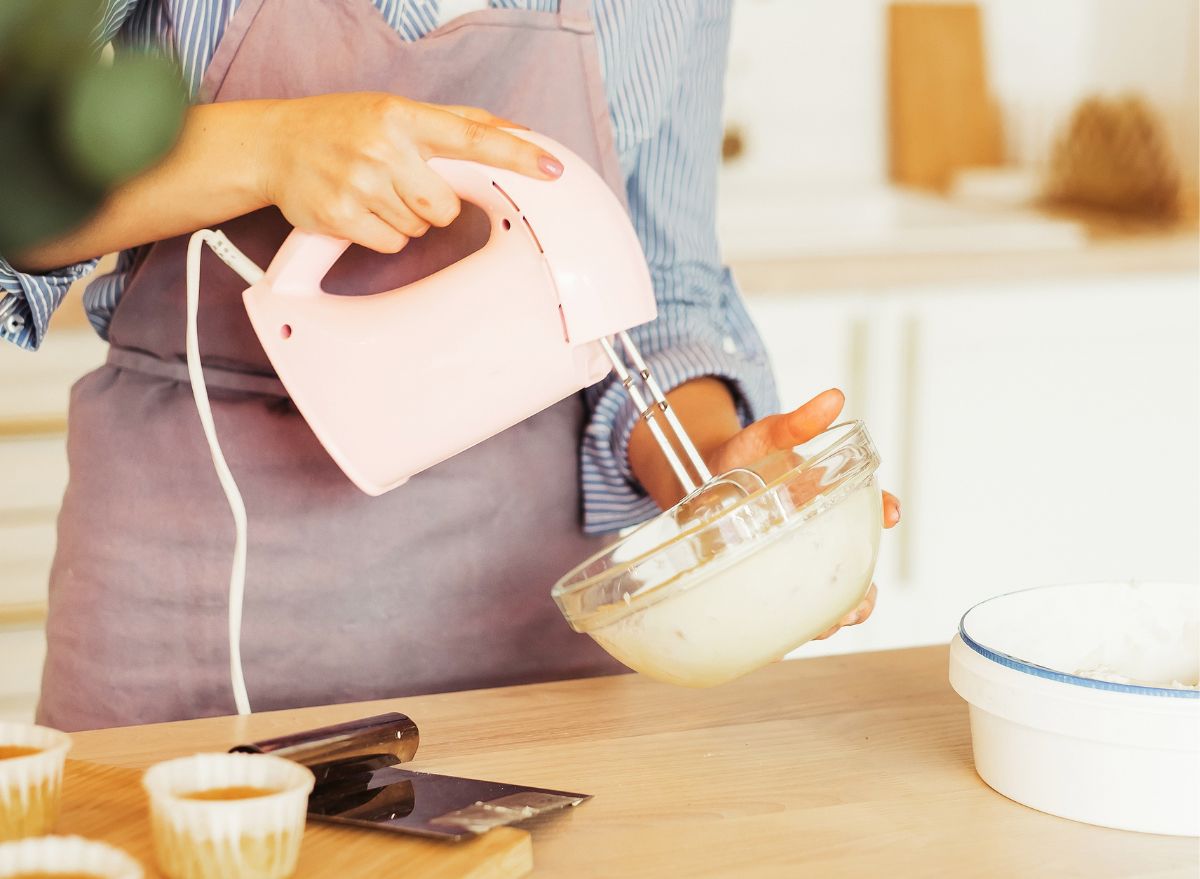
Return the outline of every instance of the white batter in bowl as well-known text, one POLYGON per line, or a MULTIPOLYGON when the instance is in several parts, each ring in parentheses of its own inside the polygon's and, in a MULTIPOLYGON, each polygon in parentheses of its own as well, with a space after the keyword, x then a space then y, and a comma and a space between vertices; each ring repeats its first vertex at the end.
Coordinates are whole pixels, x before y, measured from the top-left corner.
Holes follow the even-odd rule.
POLYGON ((741 499, 727 497, 724 506, 698 514, 695 499, 686 499, 569 573, 553 589, 552 595, 572 627, 593 637, 605 650, 632 669, 662 681, 693 687, 713 686, 738 677, 779 658, 824 631, 855 607, 870 587, 882 524, 881 494, 874 476, 879 459, 864 426, 858 421, 836 426, 786 455, 778 455, 751 468, 765 480, 765 487, 741 499))

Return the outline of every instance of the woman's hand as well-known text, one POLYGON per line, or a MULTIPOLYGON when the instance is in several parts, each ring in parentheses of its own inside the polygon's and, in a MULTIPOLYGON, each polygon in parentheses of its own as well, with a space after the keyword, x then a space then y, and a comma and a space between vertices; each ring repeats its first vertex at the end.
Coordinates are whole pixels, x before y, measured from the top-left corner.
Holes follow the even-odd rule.
POLYGON ((307 230, 345 239, 380 252, 395 253, 432 226, 447 227, 458 215, 461 203, 449 185, 425 163, 432 156, 468 159, 543 179, 554 179, 563 172, 559 161, 539 147, 500 129, 522 127, 477 108, 427 104, 384 93, 344 93, 277 101, 267 110, 256 161, 263 201, 277 205, 291 224, 307 230))
MULTIPOLYGON (((846 396, 840 390, 832 389, 818 395, 791 412, 777 415, 769 415, 739 432, 707 456, 708 468, 715 473, 722 473, 735 467, 745 467, 763 459, 768 455, 807 442, 834 423, 846 402, 846 396)), ((856 626, 867 619, 875 609, 876 587, 873 583, 861 602, 834 626, 817 636, 816 640, 826 639, 843 626, 856 626)), ((900 501, 888 491, 883 491, 883 528, 893 528, 900 520, 900 501)))
MULTIPOLYGON (((774 452, 790 449, 811 439, 832 425, 843 410, 845 398, 840 390, 832 389, 824 392, 790 413, 769 416, 745 428, 705 457, 713 473, 720 473, 736 467, 744 467, 761 460, 774 452)), ((874 610, 878 589, 872 584, 867 594, 857 607, 830 629, 818 636, 816 640, 828 638, 843 626, 856 625, 866 620, 874 610)), ((894 527, 900 521, 900 504, 896 497, 885 491, 883 495, 883 524, 885 528, 894 527)))
MULTIPOLYGON (((790 413, 769 416, 739 430, 733 399, 725 385, 717 379, 706 378, 689 382, 667 395, 669 400, 714 474, 754 464, 774 453, 788 450, 811 439, 832 425, 841 413, 845 400, 841 390, 827 390, 790 413)), ((631 467, 648 492, 665 509, 680 499, 682 491, 644 424, 638 423, 631 438, 629 449, 631 467)), ((818 637, 824 640, 842 627, 861 623, 869 617, 876 603, 877 590, 873 583, 861 603, 835 626, 818 637)), ((892 528, 901 520, 899 499, 883 491, 883 526, 892 528)))
POLYGON ((275 204, 294 226, 350 240, 381 252, 395 252, 431 226, 447 226, 459 214, 459 199, 424 160, 433 156, 469 159, 543 179, 554 179, 563 173, 559 161, 538 147, 497 127, 520 127, 476 108, 425 104, 382 93, 343 93, 288 100, 227 101, 190 107, 176 146, 159 164, 117 188, 93 217, 72 232, 19 254, 5 255, 25 271, 42 271, 203 228, 275 204))

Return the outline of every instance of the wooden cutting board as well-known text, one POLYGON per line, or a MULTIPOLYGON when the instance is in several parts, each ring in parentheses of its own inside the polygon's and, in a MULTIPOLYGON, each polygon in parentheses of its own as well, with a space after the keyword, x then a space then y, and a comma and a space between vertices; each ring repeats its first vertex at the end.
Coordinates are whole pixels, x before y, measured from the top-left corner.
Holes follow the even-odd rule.
POLYGON ((1003 142, 998 109, 989 91, 980 10, 974 3, 898 3, 888 6, 889 139, 891 180, 903 185, 940 190, 950 185, 957 169, 996 166, 1003 160, 1003 142))
MULTIPOLYGON (((384 877, 398 875, 438 879, 508 879, 525 876, 532 870, 532 847, 529 833, 513 828, 497 828, 470 842, 442 843, 413 837, 310 821, 305 832, 296 876, 384 877)), ((77 761, 68 761, 65 771, 63 809, 55 833, 80 835, 117 845, 142 862, 148 879, 162 875, 156 870, 145 797, 140 784, 140 771, 77 761)))

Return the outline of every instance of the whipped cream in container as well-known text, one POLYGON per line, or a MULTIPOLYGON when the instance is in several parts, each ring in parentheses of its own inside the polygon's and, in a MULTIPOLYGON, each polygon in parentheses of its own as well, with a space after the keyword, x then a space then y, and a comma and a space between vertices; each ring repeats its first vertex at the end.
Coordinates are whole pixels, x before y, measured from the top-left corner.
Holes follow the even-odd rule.
POLYGON ((881 493, 875 479, 879 458, 861 421, 833 427, 794 450, 772 456, 738 475, 725 474, 562 577, 551 594, 574 629, 588 634, 609 653, 634 670, 669 683, 698 687, 718 685, 769 663, 826 630, 857 605, 871 585, 882 525, 881 493), (720 491, 722 481, 736 489, 720 491))
POLYGON ((1158 834, 1200 836, 1200 587, 1194 584, 1116 582, 1047 586, 998 596, 975 606, 964 615, 950 648, 950 683, 968 705, 975 767, 982 780, 1010 799, 1052 814, 1097 825, 1158 834))
POLYGON ((1200 690, 1200 588, 1184 584, 1141 584, 1133 581, 1047 587, 1010 594, 977 605, 963 619, 960 631, 968 646, 1037 668, 1075 678, 1083 685, 1107 684, 1155 689, 1200 690))

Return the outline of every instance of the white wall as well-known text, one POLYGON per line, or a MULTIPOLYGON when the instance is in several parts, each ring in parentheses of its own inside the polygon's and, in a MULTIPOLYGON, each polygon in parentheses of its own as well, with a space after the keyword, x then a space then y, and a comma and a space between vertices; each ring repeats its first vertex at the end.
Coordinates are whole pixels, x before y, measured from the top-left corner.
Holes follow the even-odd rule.
MULTIPOLYGON (((769 181, 807 188, 870 185, 883 181, 886 174, 886 10, 889 0, 739 0, 735 3, 726 114, 729 122, 744 128, 748 148, 742 161, 725 169, 725 186, 769 181)), ((990 83, 1003 112, 1010 157, 1021 164, 1042 162, 1056 132, 1080 98, 1092 93, 1140 92, 1167 117, 1174 144, 1193 173, 1197 162, 1197 0, 981 0, 990 83)))
POLYGON ((1099 10, 1093 19, 1089 71, 1095 86, 1104 90, 1138 89, 1148 95, 1166 115, 1171 125, 1176 145, 1184 159, 1185 168, 1195 175, 1198 154, 1197 117, 1200 104, 1200 51, 1200 5, 1194 0, 1142 0, 1132 3, 1121 0, 1089 0, 1099 10))
POLYGON ((1008 0, 1004 2, 983 0, 983 12, 990 87, 1001 109, 1007 156, 1016 164, 1042 164, 1058 127, 1063 124, 1082 95, 1088 93, 1089 42, 1088 21, 1093 0, 1008 0))
POLYGON ((734 4, 734 24, 727 81, 726 114, 729 123, 743 128, 747 148, 742 160, 726 169, 729 183, 778 179, 807 186, 833 187, 883 181, 886 169, 885 102, 885 49, 880 0, 740 0, 734 4))
POLYGON ((1177 154, 1194 175, 1197 151, 1197 2, 1191 0, 983 0, 991 84, 1002 108, 1007 128, 1007 140, 1013 160, 1031 165, 1043 161, 1054 131, 1081 97, 1091 94, 1118 95, 1135 91, 1145 97, 1166 119, 1177 154))

